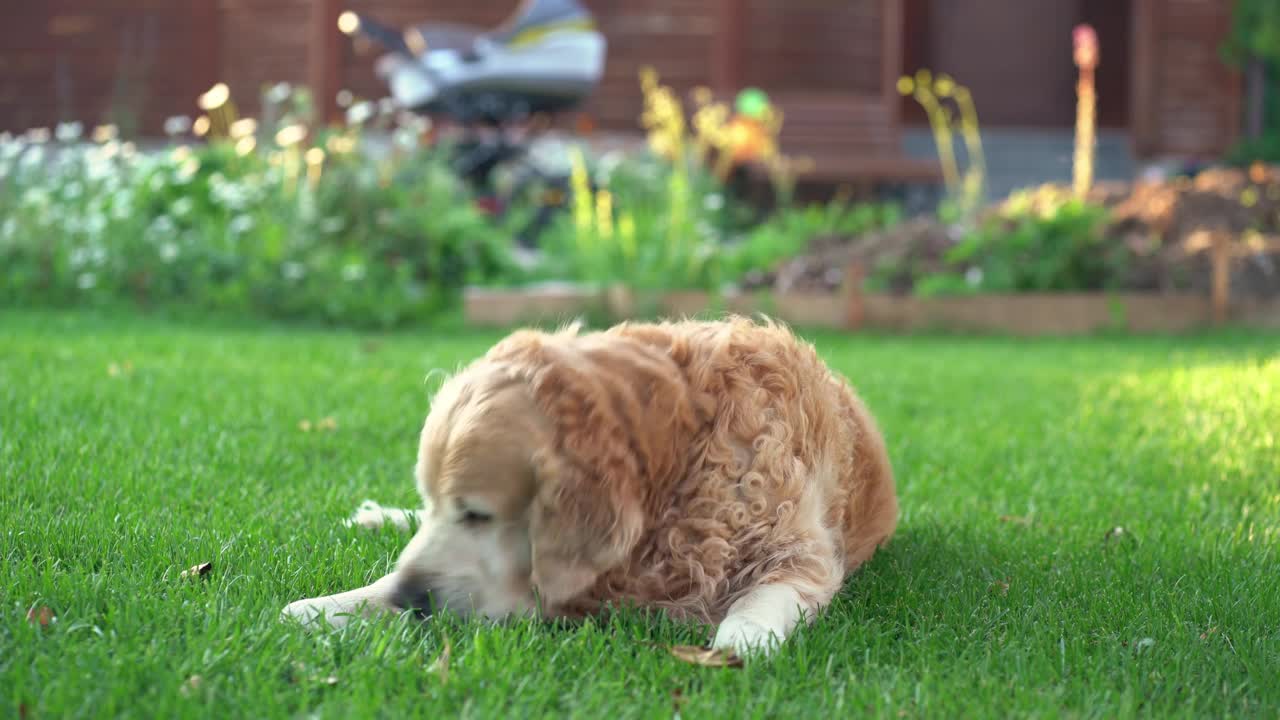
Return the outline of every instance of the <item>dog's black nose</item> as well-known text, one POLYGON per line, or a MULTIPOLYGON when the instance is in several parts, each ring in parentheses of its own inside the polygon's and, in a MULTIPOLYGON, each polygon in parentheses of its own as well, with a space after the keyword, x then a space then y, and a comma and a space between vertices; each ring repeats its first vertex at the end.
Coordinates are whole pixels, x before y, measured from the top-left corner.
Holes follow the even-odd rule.
POLYGON ((404 611, 411 611, 423 618, 429 617, 433 613, 434 601, 429 586, 421 578, 407 577, 400 580, 392 594, 392 602, 395 606, 404 611))

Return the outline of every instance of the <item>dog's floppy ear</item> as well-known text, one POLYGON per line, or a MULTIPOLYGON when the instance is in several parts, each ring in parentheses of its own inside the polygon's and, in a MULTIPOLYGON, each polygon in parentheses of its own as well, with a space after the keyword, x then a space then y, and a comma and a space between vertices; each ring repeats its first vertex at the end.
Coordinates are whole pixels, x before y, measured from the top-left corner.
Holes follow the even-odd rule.
POLYGON ((597 364, 572 350, 545 347, 542 366, 533 378, 533 390, 554 429, 554 438, 532 458, 538 487, 531 509, 532 581, 544 603, 551 605, 567 601, 590 587, 602 573, 625 561, 638 541, 644 525, 642 466, 632 427, 641 410, 626 382, 601 371, 597 364))
POLYGON ((534 459, 539 485, 532 506, 530 525, 532 553, 532 583, 544 603, 554 605, 570 600, 592 586, 601 574, 625 561, 637 543, 643 525, 642 512, 632 483, 628 478, 612 473, 601 475, 596 469, 579 466, 568 458, 547 450, 534 459))

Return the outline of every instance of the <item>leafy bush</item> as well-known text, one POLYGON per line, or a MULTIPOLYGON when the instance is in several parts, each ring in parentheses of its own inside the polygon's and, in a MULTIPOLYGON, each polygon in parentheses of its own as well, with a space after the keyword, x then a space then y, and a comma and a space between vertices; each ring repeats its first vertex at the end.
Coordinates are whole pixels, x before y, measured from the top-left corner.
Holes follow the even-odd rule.
POLYGON ((1227 151, 1226 160, 1235 165, 1248 165, 1255 161, 1280 163, 1280 5, 1273 0, 1234 0, 1231 29, 1221 48, 1224 60, 1235 69, 1246 70, 1255 63, 1263 78, 1262 91, 1257 97, 1246 91, 1246 115, 1256 110, 1262 114, 1262 134, 1257 138, 1242 137, 1227 151), (1256 107, 1252 103, 1260 103, 1262 107, 1256 107))
POLYGON ((814 204, 799 208, 784 207, 765 222, 752 229, 742 242, 726 250, 725 274, 732 279, 738 279, 753 271, 768 271, 785 260, 802 255, 816 238, 834 238, 849 240, 865 233, 899 224, 902 217, 900 207, 892 204, 852 204, 839 198, 827 204, 814 204))
POLYGON ((571 212, 561 216, 546 235, 546 257, 537 277, 576 281, 601 287, 618 284, 641 290, 699 289, 715 290, 752 272, 770 270, 780 263, 803 253, 814 239, 835 237, 846 239, 898 223, 902 215, 897 205, 853 204, 843 201, 800 207, 784 207, 765 222, 750 227, 753 212, 736 201, 727 187, 695 163, 680 165, 649 155, 642 155, 590 173, 582 156, 577 157, 571 212))
POLYGON ((1238 167, 1250 165, 1255 162, 1280 164, 1280 136, 1264 136, 1257 139, 1245 139, 1237 140, 1227 151, 1224 157, 1225 162, 1238 167))
POLYGON ((988 292, 1062 291, 1101 290, 1118 286, 1122 280, 1130 253, 1123 243, 1111 243, 1104 233, 1107 223, 1107 209, 1058 192, 1048 193, 1025 191, 1014 195, 999 209, 966 234, 943 258, 947 270, 917 278, 915 293, 925 295, 988 292))
POLYGON ((535 276, 573 281, 601 287, 619 284, 642 290, 717 288, 723 275, 718 256, 721 246, 738 223, 738 208, 720 182, 694 163, 672 162, 646 153, 617 163, 598 164, 593 173, 582 154, 575 152, 570 213, 561 214, 544 235, 545 257, 535 276))
POLYGON ((79 142, 73 127, 60 130, 61 143, 38 134, 0 140, 0 302, 7 304, 103 304, 123 301, 147 306, 168 305, 385 327, 431 316, 450 306, 462 284, 511 273, 504 234, 473 206, 464 187, 442 163, 436 150, 417 148, 410 132, 399 133, 401 147, 387 159, 375 160, 362 147, 355 127, 304 144, 305 128, 294 125, 290 135, 255 132, 238 138, 148 152, 103 136, 93 144, 79 142))

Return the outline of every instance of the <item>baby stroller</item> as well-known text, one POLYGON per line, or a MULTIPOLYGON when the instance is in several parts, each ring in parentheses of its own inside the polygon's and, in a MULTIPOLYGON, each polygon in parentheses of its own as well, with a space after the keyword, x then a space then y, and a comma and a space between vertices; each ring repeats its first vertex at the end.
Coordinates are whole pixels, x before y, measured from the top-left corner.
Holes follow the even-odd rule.
POLYGON ((482 205, 499 216, 521 200, 534 202, 535 216, 518 232, 520 243, 529 247, 563 201, 568 189, 568 173, 562 168, 547 168, 531 158, 523 128, 535 116, 556 114, 579 107, 600 81, 605 64, 606 42, 589 11, 576 0, 523 0, 511 18, 492 31, 448 23, 422 23, 399 32, 365 15, 345 12, 339 26, 347 33, 363 35, 389 51, 376 62, 376 73, 387 83, 393 100, 410 111, 455 122, 463 131, 452 147, 451 163, 455 171, 476 189, 482 205), (500 170, 507 176, 506 188, 498 191, 495 180, 500 170))

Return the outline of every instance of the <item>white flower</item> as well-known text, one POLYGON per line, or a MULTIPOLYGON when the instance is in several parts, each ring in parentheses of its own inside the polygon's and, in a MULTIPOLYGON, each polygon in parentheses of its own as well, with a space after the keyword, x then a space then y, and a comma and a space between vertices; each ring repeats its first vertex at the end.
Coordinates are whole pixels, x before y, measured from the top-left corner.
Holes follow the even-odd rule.
POLYGON ((368 101, 363 101, 353 105, 347 110, 346 117, 348 125, 360 125, 367 121, 374 115, 375 109, 374 105, 368 101))
POLYGON ((55 132, 55 136, 58 141, 64 143, 68 143, 73 142, 81 138, 83 134, 83 124, 79 122, 71 122, 69 123, 61 123, 56 126, 55 132))
POLYGON ((348 282, 357 282, 364 278, 365 274, 365 269, 363 265, 358 263, 346 264, 342 269, 341 274, 343 279, 348 282))
POLYGON ((106 143, 115 140, 118 135, 118 127, 113 124, 108 124, 95 127, 92 136, 94 142, 100 144, 106 143))
POLYGON ((30 128, 26 133, 26 138, 28 142, 35 144, 41 144, 46 143, 51 139, 52 135, 49 129, 45 127, 30 128))
POLYGON ((85 223, 85 230, 91 235, 95 237, 99 235, 105 230, 107 223, 107 219, 99 212, 94 211, 88 216, 85 223))
POLYGON ((186 159, 179 167, 175 178, 178 183, 183 184, 189 183, 201 166, 198 159, 193 156, 186 159))
POLYGON ((167 215, 160 215, 153 220, 148 230, 155 235, 166 236, 173 234, 176 230, 176 225, 173 220, 167 215))
POLYGON ((173 137, 187 133, 191 129, 192 121, 190 117, 182 115, 168 117, 164 123, 164 131, 168 136, 173 137))
POLYGON ((335 98, 337 104, 341 107, 345 108, 350 106, 354 100, 354 97, 351 91, 346 89, 343 89, 338 91, 335 98))
POLYGON ((79 182, 73 181, 64 186, 63 193, 65 199, 73 201, 79 199, 83 193, 83 185, 79 182))
POLYGON ((282 267, 282 274, 287 280, 294 281, 301 279, 305 274, 305 267, 299 263, 293 262, 285 262, 282 267))
POLYGON ((0 226, 0 237, 11 238, 15 235, 17 226, 15 218, 9 217, 0 226))
POLYGON ((982 282, 984 274, 982 268, 975 266, 971 266, 965 273, 965 282, 972 287, 978 287, 982 282))
POLYGON ((78 269, 86 264, 89 258, 89 253, 87 248, 81 247, 77 247, 71 251, 68 257, 68 262, 72 269, 78 269))
POLYGON ((48 204, 49 198, 49 194, 47 190, 42 187, 34 186, 26 189, 22 196, 22 205, 29 207, 42 207, 48 204))
POLYGON ((31 171, 42 164, 44 160, 44 149, 38 145, 32 145, 22 157, 19 162, 19 166, 22 171, 31 171))
POLYGON ((396 123, 401 127, 414 132, 420 135, 431 129, 431 119, 407 111, 403 111, 397 114, 396 123))
POLYGON ((86 170, 85 175, 87 180, 92 183, 97 183, 105 181, 109 178, 116 179, 115 167, 110 161, 102 157, 101 153, 95 152, 87 155, 86 170))
MULTIPOLYGON (((257 135, 258 125, 256 118, 248 117, 233 121, 227 131, 232 139, 241 140, 257 135)), ((245 151, 242 155, 247 154, 245 151)))
POLYGON ((724 200, 723 196, 717 193, 711 193, 704 197, 704 206, 707 211, 713 212, 718 211, 724 207, 724 200))
POLYGON ((220 173, 213 173, 209 179, 210 193, 214 202, 230 210, 240 210, 245 206, 248 193, 247 189, 236 183, 230 182, 220 173))
POLYGON ((113 219, 119 220, 123 220, 127 219, 132 211, 133 194, 131 190, 125 189, 116 194, 112 200, 111 205, 111 215, 113 219))
POLYGON ((94 265, 101 266, 105 264, 107 257, 105 248, 100 245, 94 245, 89 248, 89 253, 90 259, 94 265))
POLYGON ((393 135, 393 142, 401 149, 407 151, 413 151, 418 147, 419 141, 419 135, 411 129, 405 128, 398 128, 393 135))
POLYGON ((176 259, 179 253, 179 250, 177 245, 171 242, 166 242, 161 245, 159 249, 159 256, 162 261, 166 263, 171 263, 176 259))
POLYGON ((77 278, 77 287, 82 290, 88 290, 92 288, 96 285, 96 276, 92 273, 82 273, 77 278))
POLYGON ((240 235, 249 232, 253 227, 254 222, 252 217, 247 215, 238 215, 229 222, 228 227, 229 232, 235 235, 240 235))
POLYGON ((193 202, 190 197, 182 197, 175 201, 171 207, 171 211, 176 218, 184 218, 193 210, 193 202))
POLYGON ((300 123, 295 123, 282 128, 276 133, 275 138, 276 143, 282 147, 290 147, 303 141, 306 137, 308 130, 306 126, 300 123))
POLYGON ((280 82, 271 87, 266 94, 266 98, 270 103, 277 104, 282 103, 288 99, 292 92, 292 88, 290 84, 286 82, 280 82))

